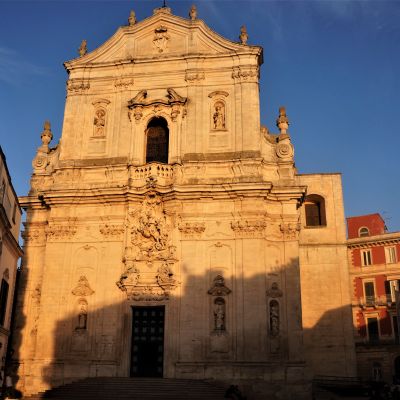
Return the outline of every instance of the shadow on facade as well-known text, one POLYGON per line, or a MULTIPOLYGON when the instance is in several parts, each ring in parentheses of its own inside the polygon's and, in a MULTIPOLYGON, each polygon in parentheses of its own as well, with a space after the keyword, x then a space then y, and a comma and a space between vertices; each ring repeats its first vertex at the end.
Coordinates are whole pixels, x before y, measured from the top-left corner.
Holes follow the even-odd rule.
MULTIPOLYGON (((36 392, 41 389, 57 386, 86 377, 148 375, 179 378, 215 379, 228 384, 239 384, 253 391, 278 393, 284 391, 304 392, 310 389, 308 383, 313 374, 344 376, 355 376, 355 360, 350 306, 329 310, 317 320, 313 327, 302 330, 298 263, 294 261, 282 269, 247 277, 246 269, 241 267, 234 273, 214 266, 204 275, 189 274, 190 266, 183 264, 176 280, 181 282, 171 293, 168 300, 160 298, 155 299, 142 287, 142 301, 128 300, 126 294, 117 287, 120 271, 115 270, 115 279, 97 287, 83 280, 62 295, 56 286, 49 294, 34 286, 25 300, 31 305, 18 304, 13 360, 16 386, 25 393, 36 392), (152 318, 152 311, 165 310, 165 320, 161 323, 152 318), (100 306, 110 297, 119 298, 117 303, 100 306), (148 351, 150 363, 144 364, 143 352, 148 351), (30 310, 28 320, 22 312, 23 308, 30 310), (59 320, 56 315, 68 315, 59 320), (304 368, 305 359, 309 368, 304 368), (145 317, 142 311, 149 311, 145 317), (163 351, 157 353, 160 345, 163 351)), ((29 272, 23 269, 20 292, 24 292, 29 272)))

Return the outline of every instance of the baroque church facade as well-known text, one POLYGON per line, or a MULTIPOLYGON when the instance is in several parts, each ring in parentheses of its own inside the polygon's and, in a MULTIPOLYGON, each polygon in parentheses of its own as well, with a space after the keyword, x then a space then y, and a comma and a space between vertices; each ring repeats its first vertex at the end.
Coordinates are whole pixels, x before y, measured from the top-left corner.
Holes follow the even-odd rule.
POLYGON ((317 374, 356 376, 341 181, 339 174, 298 174, 294 164, 294 150, 288 129, 289 121, 284 108, 279 109, 276 135, 260 124, 259 95, 259 74, 263 59, 263 48, 247 44, 247 30, 242 26, 239 43, 230 41, 213 32, 198 16, 193 6, 187 19, 173 15, 168 7, 155 9, 153 15, 139 23, 132 12, 127 26, 120 27, 111 38, 91 53, 82 42, 79 57, 64 64, 68 74, 66 104, 61 142, 54 147, 49 146, 52 136, 50 123, 46 121, 34 162, 30 193, 19 200, 27 212, 23 263, 14 342, 14 360, 19 389, 28 394, 90 376, 157 376, 169 378, 211 379, 243 385, 256 395, 274 394, 279 398, 309 398, 311 378, 317 374))

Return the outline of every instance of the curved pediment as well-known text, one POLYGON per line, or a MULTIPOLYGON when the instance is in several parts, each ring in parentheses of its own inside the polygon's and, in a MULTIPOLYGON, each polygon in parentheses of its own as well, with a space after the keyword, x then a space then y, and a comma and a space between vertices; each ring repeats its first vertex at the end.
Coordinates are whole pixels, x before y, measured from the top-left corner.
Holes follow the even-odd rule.
POLYGON ((259 57, 259 64, 262 64, 262 48, 258 46, 251 46, 231 41, 222 37, 211 29, 201 20, 197 19, 193 20, 180 17, 170 14, 168 7, 155 10, 152 16, 131 26, 120 27, 113 36, 98 48, 78 58, 68 61, 63 65, 69 70, 88 64, 97 65, 106 65, 111 63, 120 62, 144 61, 149 60, 153 61, 185 56, 196 55, 204 57, 211 57, 235 54, 251 54, 259 57))

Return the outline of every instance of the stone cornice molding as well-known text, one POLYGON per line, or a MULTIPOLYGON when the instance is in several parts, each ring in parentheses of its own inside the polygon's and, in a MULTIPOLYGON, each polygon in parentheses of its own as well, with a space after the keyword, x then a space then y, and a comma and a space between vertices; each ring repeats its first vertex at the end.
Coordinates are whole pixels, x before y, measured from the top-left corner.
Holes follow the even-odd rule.
MULTIPOLYGON (((203 198, 216 199, 251 198, 255 198, 260 197, 271 201, 298 202, 302 201, 305 190, 303 192, 302 187, 293 187, 288 191, 274 190, 272 182, 246 183, 239 183, 229 183, 217 185, 213 184, 193 185, 180 185, 174 184, 163 187, 156 185, 157 192, 164 194, 171 198, 178 199, 199 199, 203 198)), ((21 205, 25 208, 41 209, 58 205, 67 205, 72 203, 93 204, 104 203, 104 201, 111 203, 123 203, 129 201, 140 199, 142 195, 149 191, 149 186, 146 184, 139 188, 134 187, 130 188, 126 187, 98 188, 89 188, 62 190, 43 192, 41 200, 36 196, 25 196, 20 198, 21 205), (77 199, 76 193, 79 193, 79 199, 77 199)))
MULTIPOLYGON (((239 43, 231 41, 223 37, 214 31, 209 27, 200 19, 192 20, 166 13, 157 13, 141 21, 137 22, 132 26, 124 26, 119 28, 114 35, 96 49, 80 57, 65 62, 64 66, 68 72, 78 68, 84 68, 88 66, 103 66, 122 62, 125 60, 104 61, 112 49, 116 47, 120 47, 122 43, 126 42, 139 33, 141 34, 145 31, 154 32, 154 26, 164 25, 168 27, 172 25, 175 31, 187 32, 187 35, 192 35, 195 30, 202 36, 202 40, 208 43, 210 47, 215 49, 216 54, 208 55, 204 54, 198 55, 196 49, 191 48, 189 43, 187 50, 187 55, 206 57, 206 58, 215 57, 219 58, 225 56, 255 55, 258 59, 258 65, 261 65, 263 61, 262 57, 263 49, 259 46, 243 45, 239 43)), ((146 57, 154 63, 156 60, 165 60, 171 58, 168 54, 161 53, 162 56, 156 57, 152 54, 146 57)), ((172 58, 182 58, 182 54, 176 55, 172 58)), ((132 56, 126 58, 126 62, 130 62, 132 56)), ((135 62, 139 55, 135 54, 135 62)))
POLYGON ((373 246, 377 246, 394 245, 400 243, 400 232, 395 232, 391 233, 387 233, 385 234, 366 237, 350 239, 346 242, 349 249, 363 248, 369 248, 373 246))

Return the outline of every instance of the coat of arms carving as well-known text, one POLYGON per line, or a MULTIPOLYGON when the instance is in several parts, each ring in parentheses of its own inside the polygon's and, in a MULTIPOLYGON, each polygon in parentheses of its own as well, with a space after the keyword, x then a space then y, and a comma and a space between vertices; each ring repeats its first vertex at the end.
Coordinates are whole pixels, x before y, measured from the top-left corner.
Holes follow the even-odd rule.
POLYGON ((155 34, 153 40, 153 44, 156 50, 160 53, 164 52, 167 48, 168 42, 170 39, 170 37, 167 30, 167 27, 163 26, 159 26, 161 27, 156 28, 154 32, 155 34))

